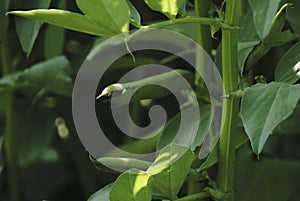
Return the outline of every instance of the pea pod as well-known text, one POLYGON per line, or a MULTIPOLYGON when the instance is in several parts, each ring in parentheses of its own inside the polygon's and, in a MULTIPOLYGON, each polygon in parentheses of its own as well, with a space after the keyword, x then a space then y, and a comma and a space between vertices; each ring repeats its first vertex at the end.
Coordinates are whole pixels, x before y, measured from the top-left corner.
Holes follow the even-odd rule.
MULTIPOLYGON (((154 83, 159 86, 163 86, 165 82, 166 84, 171 82, 175 84, 174 85, 178 84, 177 80, 185 78, 189 84, 193 84, 194 77, 192 72, 184 70, 176 70, 156 75, 143 79, 136 81, 125 83, 117 83, 107 86, 102 92, 96 99, 103 100, 112 97, 112 94, 118 94, 118 96, 111 99, 112 103, 120 105, 129 104, 125 101, 128 95, 133 91, 137 89, 141 86, 145 86, 134 93, 134 95, 130 100, 131 103, 138 100, 147 99, 154 99, 163 97, 168 95, 171 93, 169 90, 162 87, 158 87, 153 84, 154 83)), ((178 89, 180 90, 181 88, 179 85, 178 89)))
POLYGON ((258 61, 265 55, 268 53, 271 48, 277 46, 285 44, 294 40, 298 38, 298 36, 296 35, 291 34, 291 32, 281 32, 283 28, 286 19, 285 14, 286 9, 290 8, 293 5, 290 3, 285 3, 277 13, 273 21, 272 26, 268 35, 254 48, 252 52, 247 59, 245 66, 246 71, 247 71, 258 61))

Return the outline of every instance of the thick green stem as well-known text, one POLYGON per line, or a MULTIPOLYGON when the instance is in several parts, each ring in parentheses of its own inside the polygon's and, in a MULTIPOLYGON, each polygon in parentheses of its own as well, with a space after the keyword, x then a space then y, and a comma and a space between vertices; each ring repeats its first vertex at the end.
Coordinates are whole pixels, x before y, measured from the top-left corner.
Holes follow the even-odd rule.
MULTIPOLYGON (((14 130, 13 121, 13 102, 12 93, 14 92, 8 91, 5 96, 6 109, 5 116, 6 127, 5 130, 5 147, 7 156, 8 174, 8 183, 9 187, 10 199, 12 201, 18 201, 19 199, 19 188, 18 175, 17 177, 18 170, 16 162, 15 146, 14 143, 15 142, 14 137, 14 133, 13 128, 14 130)), ((9 54, 8 45, 4 41, 0 46, 1 67, 2 73, 3 76, 7 75, 10 71, 9 58, 9 54)))
MULTIPOLYGON (((223 126, 220 139, 219 146, 219 168, 218 183, 220 190, 224 193, 229 193, 229 197, 226 201, 234 201, 234 189, 235 155, 234 138, 237 132, 237 128, 236 124, 238 116, 239 102, 238 98, 231 97, 224 99, 222 120, 223 126)), ((238 43, 238 31, 231 31, 222 29, 222 60, 223 82, 225 90, 225 94, 229 94, 237 90, 239 82, 238 59, 237 51, 238 43)), ((225 22, 233 26, 237 26, 239 21, 241 4, 240 0, 227 0, 226 5, 225 22)))
MULTIPOLYGON (((196 27, 196 41, 207 53, 207 54, 211 55, 212 48, 212 44, 210 27, 206 26, 203 25, 199 23, 196 27)), ((206 0, 198 0, 196 1, 195 2, 195 13, 196 17, 201 18, 203 18, 208 17, 209 7, 208 3, 210 3, 206 0)), ((205 65, 204 62, 205 55, 202 54, 202 51, 198 51, 197 54, 196 61, 196 65, 198 69, 199 73, 200 71, 201 66, 205 65)), ((199 86, 201 80, 201 76, 197 73, 195 75, 195 86, 199 86)))
MULTIPOLYGON (((210 32, 210 27, 200 23, 195 25, 196 27, 196 41, 210 56, 212 48, 212 44, 210 32)), ((203 80, 201 79, 201 75, 197 72, 201 72, 201 67, 202 69, 205 64, 205 60, 206 56, 203 51, 197 48, 196 53, 196 68, 197 68, 195 72, 195 84, 197 92, 197 94, 201 95, 201 80, 203 84, 203 80)), ((210 3, 206 0, 197 0, 194 5, 195 9, 195 16, 198 18, 206 18, 208 17, 209 7, 208 3, 210 3)), ((188 194, 192 194, 197 193, 203 189, 204 187, 202 183, 196 182, 189 182, 188 185, 188 194)))
POLYGON ((141 29, 154 28, 161 28, 172 25, 177 24, 195 23, 198 24, 212 26, 219 26, 227 30, 236 30, 237 28, 238 27, 231 26, 225 23, 218 19, 209 18, 205 17, 187 17, 183 18, 160 22, 145 26, 142 26, 141 29))

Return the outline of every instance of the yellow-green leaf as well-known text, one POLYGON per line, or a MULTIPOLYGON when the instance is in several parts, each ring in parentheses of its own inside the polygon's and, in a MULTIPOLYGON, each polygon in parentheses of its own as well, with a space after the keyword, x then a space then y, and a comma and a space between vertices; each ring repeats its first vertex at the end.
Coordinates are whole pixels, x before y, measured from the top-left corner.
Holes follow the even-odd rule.
POLYGON ((145 1, 149 7, 153 10, 163 13, 165 15, 170 19, 174 20, 176 17, 180 9, 185 2, 187 0, 145 0, 145 1))
POLYGON ((81 11, 92 21, 96 22, 99 25, 111 30, 113 33, 118 34, 125 32, 127 32, 129 29, 130 14, 130 10, 126 1, 127 0, 92 0, 94 1, 88 0, 76 0, 76 2, 81 11))
POLYGON ((111 37, 115 35, 112 31, 105 27, 100 26, 83 15, 76 13, 71 12, 69 11, 53 9, 36 9, 38 10, 24 11, 13 11, 8 13, 10 14, 40 21, 54 25, 73 30, 77 31, 94 35, 111 37))

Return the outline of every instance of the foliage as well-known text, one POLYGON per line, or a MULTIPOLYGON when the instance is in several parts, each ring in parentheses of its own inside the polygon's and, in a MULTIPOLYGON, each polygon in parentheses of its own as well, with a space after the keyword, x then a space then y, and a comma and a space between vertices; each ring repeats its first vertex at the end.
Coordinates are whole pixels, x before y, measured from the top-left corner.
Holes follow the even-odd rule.
MULTIPOLYGON (((0 200, 56 200, 125 201, 175 200, 179 201, 200 200, 276 201, 299 200, 300 154, 299 150, 300 82, 300 3, 296 0, 228 0, 224 1, 154 0, 102 0, 86 1, 47 0, 43 1, 0 0, 0 101, 0 200), (82 63, 90 52, 94 54, 103 48, 100 44, 108 38, 135 29, 146 30, 150 28, 166 28, 195 39, 215 61, 224 81, 223 129, 220 141, 207 158, 200 160, 197 156, 206 136, 217 134, 209 126, 212 114, 209 95, 202 79, 184 62, 176 56, 154 50, 135 53, 133 59, 129 53, 112 64, 99 85, 99 100, 95 103, 99 124, 104 127, 108 138, 124 150, 137 153, 157 152, 156 160, 152 162, 131 158, 108 157, 93 159, 82 147, 73 124, 71 102, 73 82, 82 63), (158 104, 165 107, 168 117, 165 127, 146 136, 156 136, 143 141, 133 140, 123 136, 114 123, 109 104, 124 106, 124 90, 134 90, 142 84, 172 82, 176 83, 175 72, 184 77, 195 90, 201 112, 201 121, 189 121, 188 129, 184 130, 184 140, 194 139, 193 133, 199 125, 195 139, 189 148, 170 143, 176 134, 182 113, 192 112, 188 98, 185 105, 179 105, 169 90, 150 85, 140 89, 130 101, 131 117, 138 126, 145 126, 150 123, 146 114, 151 106, 158 104), (141 79, 134 82, 118 83, 119 78, 135 67, 155 63, 170 66, 174 71, 141 79), (108 168, 102 164, 113 165, 131 169, 121 174, 108 168), (114 102, 109 100, 111 93, 120 94, 114 102)), ((126 42, 130 36, 125 34, 121 40, 126 42)), ((202 55, 198 54, 198 62, 202 55)))

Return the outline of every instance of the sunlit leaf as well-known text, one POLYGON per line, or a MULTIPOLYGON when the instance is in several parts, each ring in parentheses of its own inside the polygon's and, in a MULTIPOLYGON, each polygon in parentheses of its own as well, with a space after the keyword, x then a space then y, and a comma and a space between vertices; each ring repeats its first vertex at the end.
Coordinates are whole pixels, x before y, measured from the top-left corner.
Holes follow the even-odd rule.
POLYGON ((125 201, 123 200, 130 201, 151 201, 152 197, 152 194, 151 189, 149 185, 149 180, 150 178, 147 173, 134 169, 133 169, 126 172, 119 176, 117 180, 115 182, 110 192, 110 201, 125 201))
POLYGON ((8 13, 11 14, 18 16, 36 20, 40 21, 65 28, 77 31, 94 35, 103 36, 107 36, 109 37, 115 35, 113 32, 106 27, 100 26, 83 15, 76 13, 71 12, 69 11, 53 9, 46 10, 42 9, 37 9, 39 10, 25 11, 13 11, 8 13))
POLYGON ((86 17, 92 21, 94 21, 98 26, 99 28, 99 25, 106 28, 115 34, 118 34, 123 32, 127 32, 129 28, 130 12, 128 5, 126 1, 126 0, 111 1, 103 0, 96 0, 92 1, 88 0, 76 0, 76 2, 81 11, 85 14, 86 17))
POLYGON ((170 199, 175 199, 187 176, 190 169, 191 165, 195 158, 194 154, 189 150, 187 148, 176 145, 169 145, 163 149, 153 164, 151 165, 147 171, 148 174, 151 175, 152 181, 152 187, 154 191, 161 192, 161 194, 166 196, 170 199))
POLYGON ((185 2, 187 0, 145 0, 145 1, 150 8, 154 10, 162 13, 165 15, 170 19, 175 19, 180 9, 185 2))
POLYGON ((88 198, 88 201, 109 201, 109 195, 112 188, 114 184, 112 183, 104 187, 99 190, 93 194, 88 198))

